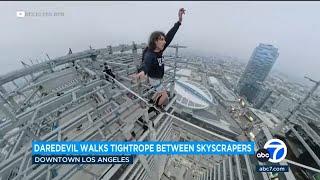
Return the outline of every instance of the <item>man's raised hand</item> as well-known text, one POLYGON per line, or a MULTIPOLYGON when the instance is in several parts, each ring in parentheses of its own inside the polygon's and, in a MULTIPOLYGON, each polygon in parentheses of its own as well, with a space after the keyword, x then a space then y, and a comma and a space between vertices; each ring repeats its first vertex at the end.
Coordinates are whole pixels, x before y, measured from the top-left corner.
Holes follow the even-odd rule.
POLYGON ((184 12, 187 11, 183 8, 180 8, 178 14, 180 24, 182 21, 182 15, 186 13, 184 12))

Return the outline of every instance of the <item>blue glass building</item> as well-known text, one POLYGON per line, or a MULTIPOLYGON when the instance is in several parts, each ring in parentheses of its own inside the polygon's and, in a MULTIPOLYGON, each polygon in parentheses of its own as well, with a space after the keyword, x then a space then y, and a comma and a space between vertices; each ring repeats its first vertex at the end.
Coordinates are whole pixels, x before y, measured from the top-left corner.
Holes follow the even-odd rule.
POLYGON ((238 83, 237 86, 237 90, 240 96, 245 96, 249 102, 253 103, 259 93, 262 84, 268 75, 273 65, 278 57, 279 56, 278 49, 273 46, 268 44, 264 44, 260 43, 254 50, 246 67, 244 72, 240 78, 238 83))

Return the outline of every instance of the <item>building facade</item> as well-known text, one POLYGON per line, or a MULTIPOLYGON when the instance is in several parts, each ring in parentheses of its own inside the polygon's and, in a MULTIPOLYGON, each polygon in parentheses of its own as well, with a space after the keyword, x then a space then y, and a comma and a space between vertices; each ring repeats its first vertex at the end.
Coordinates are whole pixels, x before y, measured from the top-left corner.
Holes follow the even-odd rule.
POLYGON ((260 87, 268 75, 270 71, 278 56, 279 56, 278 49, 271 45, 265 44, 260 43, 258 47, 255 48, 245 69, 245 70, 240 78, 240 79, 237 86, 237 91, 241 96, 245 96, 250 103, 254 102, 255 98, 258 96, 260 87))

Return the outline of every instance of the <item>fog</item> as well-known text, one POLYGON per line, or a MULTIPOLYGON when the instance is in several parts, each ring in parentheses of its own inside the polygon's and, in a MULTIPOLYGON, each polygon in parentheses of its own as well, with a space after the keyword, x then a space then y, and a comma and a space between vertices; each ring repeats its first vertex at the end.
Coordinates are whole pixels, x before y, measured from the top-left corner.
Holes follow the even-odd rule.
POLYGON ((247 63, 254 48, 260 43, 272 44, 279 49, 279 56, 273 68, 294 77, 302 78, 305 74, 320 81, 320 58, 318 47, 320 40, 320 2, 0 2, 0 75, 4 74, 16 69, 22 68, 20 61, 22 60, 30 64, 30 59, 46 60, 45 52, 52 58, 62 56, 67 53, 70 46, 74 53, 88 49, 90 44, 93 48, 102 48, 108 45, 115 45, 135 42, 139 43, 146 42, 150 33, 155 30, 168 31, 178 19, 178 8, 183 7, 187 10, 182 23, 172 43, 178 43, 189 47, 184 51, 208 56, 218 54, 234 56, 247 63), (31 12, 63 12, 64 16, 30 17, 18 18, 15 13, 20 10, 31 12))

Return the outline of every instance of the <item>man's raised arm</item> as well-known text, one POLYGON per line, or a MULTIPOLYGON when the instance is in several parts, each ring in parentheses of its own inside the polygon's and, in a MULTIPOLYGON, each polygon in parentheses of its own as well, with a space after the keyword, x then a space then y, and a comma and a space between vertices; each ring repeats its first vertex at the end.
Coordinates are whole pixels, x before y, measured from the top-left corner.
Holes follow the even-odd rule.
POLYGON ((184 8, 180 8, 178 14, 179 19, 178 22, 177 21, 171 29, 170 29, 166 35, 165 39, 166 41, 166 43, 164 47, 163 51, 169 46, 174 37, 182 22, 182 15, 185 14, 185 10, 184 8))

